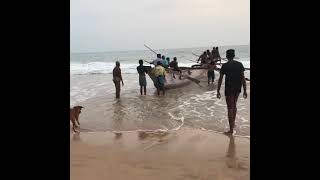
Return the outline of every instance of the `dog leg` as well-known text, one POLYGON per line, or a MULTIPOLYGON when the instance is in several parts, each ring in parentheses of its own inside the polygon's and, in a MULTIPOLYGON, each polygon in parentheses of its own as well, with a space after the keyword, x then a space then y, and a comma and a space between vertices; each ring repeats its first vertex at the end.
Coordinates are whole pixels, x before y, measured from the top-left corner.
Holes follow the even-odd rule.
POLYGON ((73 126, 73 130, 75 133, 79 133, 78 129, 77 131, 76 128, 78 126, 75 125, 73 126))
POLYGON ((75 121, 77 121, 73 119, 72 121, 71 119, 72 124, 72 128, 75 133, 79 132, 76 130, 77 126, 75 121))

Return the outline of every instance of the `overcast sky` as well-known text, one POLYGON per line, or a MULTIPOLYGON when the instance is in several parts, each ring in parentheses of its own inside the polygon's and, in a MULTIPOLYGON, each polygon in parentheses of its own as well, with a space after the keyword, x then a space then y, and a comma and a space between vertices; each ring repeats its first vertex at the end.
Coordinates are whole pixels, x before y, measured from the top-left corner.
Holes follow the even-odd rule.
POLYGON ((177 48, 200 47, 220 45, 248 45, 250 41, 250 0, 71 0, 71 27, 70 32, 71 52, 100 52, 107 51, 138 50, 145 49, 143 44, 146 44, 155 49, 166 48, 177 48))

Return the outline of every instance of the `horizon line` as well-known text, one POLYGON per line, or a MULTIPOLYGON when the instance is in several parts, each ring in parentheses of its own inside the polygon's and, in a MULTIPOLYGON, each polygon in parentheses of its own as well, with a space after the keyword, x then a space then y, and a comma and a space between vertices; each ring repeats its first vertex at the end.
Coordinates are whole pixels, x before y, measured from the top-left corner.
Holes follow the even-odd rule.
MULTIPOLYGON (((70 54, 83 54, 100 53, 116 52, 120 52, 137 51, 144 51, 149 49, 137 49, 135 50, 119 50, 103 51, 96 51, 80 52, 71 52, 70 50, 70 54)), ((166 48, 160 48, 154 50, 159 50, 176 49, 183 49, 200 48, 206 48, 209 46, 202 46, 200 47, 184 47, 174 48, 170 48, 164 49, 166 48)), ((221 45, 217 47, 230 46, 250 46, 250 43, 246 44, 236 45, 221 45)))

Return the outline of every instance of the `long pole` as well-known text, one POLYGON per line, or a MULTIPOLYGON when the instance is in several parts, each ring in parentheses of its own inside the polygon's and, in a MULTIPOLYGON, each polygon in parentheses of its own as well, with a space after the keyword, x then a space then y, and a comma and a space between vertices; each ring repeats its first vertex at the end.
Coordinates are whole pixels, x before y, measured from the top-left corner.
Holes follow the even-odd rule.
POLYGON ((154 53, 157 54, 158 54, 158 53, 151 49, 151 48, 144 44, 144 46, 154 53))

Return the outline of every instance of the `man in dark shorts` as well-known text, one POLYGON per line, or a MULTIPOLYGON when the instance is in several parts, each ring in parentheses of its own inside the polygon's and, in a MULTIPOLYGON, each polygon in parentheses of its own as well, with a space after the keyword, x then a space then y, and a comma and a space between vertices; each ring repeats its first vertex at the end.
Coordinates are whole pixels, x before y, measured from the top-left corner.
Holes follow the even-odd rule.
POLYGON ((142 90, 143 88, 144 90, 144 95, 146 95, 146 87, 147 83, 146 78, 146 74, 144 73, 148 73, 147 66, 143 66, 143 61, 141 58, 139 61, 139 66, 137 66, 137 70, 139 74, 139 80, 140 90, 140 94, 143 95, 142 90))
POLYGON ((228 62, 222 65, 220 72, 220 77, 219 77, 217 93, 217 98, 221 99, 220 90, 224 74, 225 76, 226 74, 225 85, 225 92, 226 100, 228 111, 228 116, 230 131, 224 133, 228 134, 233 134, 233 130, 235 125, 235 121, 237 110, 236 104, 238 99, 238 97, 241 91, 241 87, 242 85, 244 90, 243 94, 243 98, 247 98, 246 83, 244 72, 245 70, 243 66, 240 62, 233 60, 235 56, 235 52, 233 49, 229 49, 226 53, 226 57, 228 60, 228 62))
POLYGON ((113 81, 115 85, 116 91, 116 98, 120 98, 120 81, 122 82, 122 86, 124 86, 123 80, 122 78, 120 66, 120 62, 118 61, 116 61, 116 66, 113 70, 113 81))

